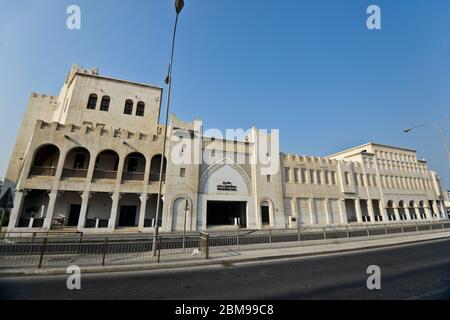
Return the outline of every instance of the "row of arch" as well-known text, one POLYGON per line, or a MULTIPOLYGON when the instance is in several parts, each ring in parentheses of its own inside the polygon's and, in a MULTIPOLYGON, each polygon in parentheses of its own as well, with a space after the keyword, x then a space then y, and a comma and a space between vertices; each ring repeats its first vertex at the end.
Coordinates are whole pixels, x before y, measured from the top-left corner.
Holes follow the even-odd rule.
MULTIPOLYGON (((98 95, 93 93, 94 94, 90 94, 87 105, 87 109, 94 110, 97 108, 98 95)), ((108 112, 109 110, 111 99, 109 96, 106 95, 102 97, 102 98, 100 106, 100 111, 108 112)), ((134 102, 133 100, 129 99, 128 98, 125 102, 124 110, 124 114, 131 115, 133 114, 134 102)), ((145 104, 142 100, 137 103, 136 111, 135 115, 138 116, 143 117, 145 113, 145 104)))
MULTIPOLYGON (((29 176, 55 176, 60 156, 60 151, 58 147, 52 144, 48 144, 37 148, 33 160, 32 165, 30 169, 29 176)), ((62 178, 86 178, 91 160, 91 154, 89 150, 83 147, 75 147, 67 152, 63 166, 62 178)), ((95 159, 94 179, 116 179, 119 167, 120 157, 118 153, 112 150, 109 149, 99 152, 95 159)), ((125 156, 122 180, 145 181, 145 171, 147 160, 143 154, 138 152, 132 152, 125 156)), ((159 181, 159 177, 162 158, 161 154, 157 154, 150 159, 150 174, 149 181, 159 181)), ((167 161, 164 156, 163 180, 165 180, 167 161)))

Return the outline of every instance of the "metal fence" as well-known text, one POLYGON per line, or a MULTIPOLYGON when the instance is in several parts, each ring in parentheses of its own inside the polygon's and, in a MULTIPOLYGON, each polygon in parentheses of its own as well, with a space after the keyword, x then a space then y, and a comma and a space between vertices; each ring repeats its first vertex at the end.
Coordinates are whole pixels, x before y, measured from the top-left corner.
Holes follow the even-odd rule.
POLYGON ((207 259, 212 255, 229 250, 236 251, 271 247, 313 245, 313 244, 357 240, 363 238, 382 238, 405 234, 423 233, 450 229, 450 221, 425 222, 328 227, 324 228, 314 227, 305 227, 297 229, 252 231, 246 230, 229 231, 221 233, 208 233, 191 234, 184 236, 157 236, 153 251, 153 235, 94 236, 87 236, 80 232, 70 233, 10 233, 6 235, 0 236, 0 268, 41 268, 66 267, 70 265, 85 266, 97 266, 143 264, 167 262, 188 261, 207 259))
POLYGON ((17 237, 9 236, 0 238, 0 268, 28 267, 33 268, 47 268, 73 265, 82 266, 95 266, 141 264, 208 259, 208 246, 207 237, 203 236, 169 237, 157 237, 155 251, 153 251, 153 236, 147 236, 104 238, 97 237, 67 236, 56 237, 37 235, 29 237, 17 237))
POLYGON ((310 245, 322 243, 357 240, 363 238, 372 239, 389 237, 412 233, 422 233, 450 229, 450 221, 443 221, 441 222, 417 222, 388 224, 384 224, 349 226, 323 227, 303 227, 296 229, 251 231, 241 230, 233 232, 209 234, 209 242, 210 252, 217 252, 225 247, 234 250, 239 250, 288 245, 310 245))

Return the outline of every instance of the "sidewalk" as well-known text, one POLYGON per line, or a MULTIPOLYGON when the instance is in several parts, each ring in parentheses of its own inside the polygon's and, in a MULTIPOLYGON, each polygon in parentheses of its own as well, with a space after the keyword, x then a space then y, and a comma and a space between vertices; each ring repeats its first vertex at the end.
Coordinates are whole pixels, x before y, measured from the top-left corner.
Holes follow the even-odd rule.
MULTIPOLYGON (((224 265, 228 266, 239 263, 263 261, 291 258, 313 256, 336 253, 342 253, 362 250, 366 250, 435 240, 441 240, 450 238, 450 230, 436 233, 413 235, 381 239, 362 239, 357 241, 333 243, 303 246, 277 247, 239 251, 228 248, 216 248, 211 252, 208 260, 201 260, 154 264, 122 265, 81 267, 82 273, 103 273, 133 271, 155 270, 220 265, 224 265)), ((34 269, 19 269, 15 268, 10 270, 0 270, 0 277, 32 276, 36 275, 66 275, 66 268, 51 268, 38 270, 34 269)))

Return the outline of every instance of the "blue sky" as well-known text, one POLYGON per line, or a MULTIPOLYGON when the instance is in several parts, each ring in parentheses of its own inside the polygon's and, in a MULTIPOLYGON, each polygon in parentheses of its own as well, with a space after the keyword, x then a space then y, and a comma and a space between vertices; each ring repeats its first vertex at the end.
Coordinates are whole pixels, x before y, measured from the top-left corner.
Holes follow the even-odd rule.
MULTIPOLYGON (((332 0, 263 0, 185 0, 186 4, 180 21, 176 54, 172 111, 185 120, 202 119, 206 128, 276 128, 280 129, 282 151, 321 156, 370 141, 416 149, 420 158, 427 158, 430 167, 440 173, 445 188, 450 188, 450 167, 436 132, 425 127, 409 135, 402 134, 402 129, 421 123, 438 123, 450 115, 450 2, 446 0, 398 0, 394 1, 332 0), (371 4, 380 5, 382 12, 382 31, 371 31, 366 28, 366 9, 371 4)), ((4 175, 30 91, 57 94, 71 64, 77 63, 85 67, 99 66, 101 74, 162 86, 166 74, 174 12, 171 0, 70 0, 28 0, 12 1, 0 0, 0 107, 3 115, 0 119, 0 177, 4 175), (65 27, 67 7, 72 4, 80 5, 82 13, 82 30, 70 31, 65 27)))

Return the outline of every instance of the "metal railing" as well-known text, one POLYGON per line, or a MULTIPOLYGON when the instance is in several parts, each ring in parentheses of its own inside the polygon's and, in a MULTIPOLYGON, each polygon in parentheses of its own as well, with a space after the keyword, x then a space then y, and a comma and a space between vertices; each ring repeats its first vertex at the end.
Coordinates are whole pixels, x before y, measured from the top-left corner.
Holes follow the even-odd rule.
POLYGON ((115 180, 117 177, 117 171, 110 171, 96 169, 95 168, 93 177, 94 179, 105 180, 115 180))
POLYGON ((96 266, 119 265, 140 264, 198 260, 208 259, 209 255, 207 237, 197 235, 181 237, 157 237, 156 244, 156 254, 152 254, 153 244, 153 237, 146 236, 128 237, 84 237, 80 235, 69 235, 57 237, 36 234, 30 237, 17 237, 10 235, 0 238, 0 268, 43 268, 66 267, 70 265, 85 266, 96 266))
POLYGON ((145 173, 137 172, 124 172, 123 175, 123 180, 126 181, 144 181, 145 175, 145 173))
POLYGON ((66 267, 70 265, 90 266, 124 265, 184 261, 191 261, 209 259, 211 255, 215 257, 224 252, 256 249, 286 246, 299 246, 344 241, 372 238, 376 239, 391 237, 396 235, 426 233, 444 230, 450 230, 450 221, 437 221, 435 222, 417 222, 386 224, 324 227, 303 227, 296 229, 272 230, 244 230, 228 231, 220 233, 197 233, 181 236, 169 235, 157 236, 155 244, 151 235, 137 235, 133 236, 125 235, 109 236, 87 235, 76 232, 56 232, 10 233, 0 236, 0 268, 39 268, 66 267), (156 254, 152 253, 154 244, 156 254))
MULTIPOLYGON (((160 178, 160 177, 159 173, 151 173, 150 176, 149 183, 151 183, 158 182, 160 178)), ((165 182, 166 180, 166 174, 163 174, 162 177, 162 181, 165 182)))
POLYGON ((63 180, 65 178, 86 178, 88 170, 86 169, 78 169, 64 168, 63 171, 62 176, 63 180))
POLYGON ((55 176, 56 174, 56 168, 54 167, 48 167, 35 166, 31 167, 29 175, 30 177, 37 176, 55 176))

